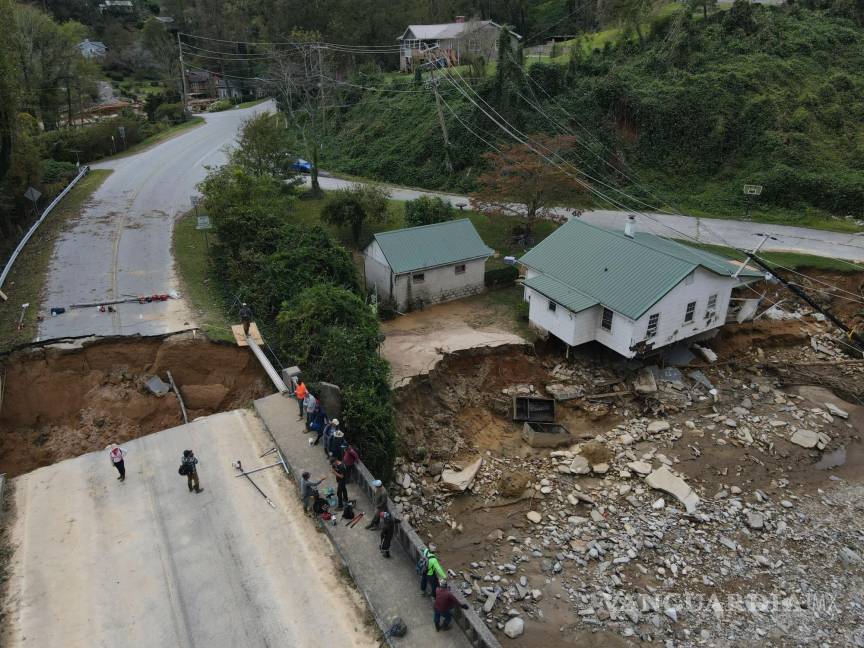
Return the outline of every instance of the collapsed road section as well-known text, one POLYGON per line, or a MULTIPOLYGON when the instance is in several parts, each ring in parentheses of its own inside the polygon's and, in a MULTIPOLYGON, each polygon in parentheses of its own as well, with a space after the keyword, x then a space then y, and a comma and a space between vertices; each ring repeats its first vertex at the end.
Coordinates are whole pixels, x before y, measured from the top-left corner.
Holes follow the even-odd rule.
POLYGON ((25 347, 0 357, 0 376, 2 380, 2 401, 0 405, 0 472, 15 476, 59 461, 103 448, 110 442, 120 443, 180 424, 183 420, 180 403, 174 394, 152 386, 168 382, 169 370, 188 410, 189 419, 241 407, 251 400, 272 392, 267 376, 251 353, 233 345, 209 341, 198 333, 192 331, 174 335, 146 337, 81 338, 25 347))

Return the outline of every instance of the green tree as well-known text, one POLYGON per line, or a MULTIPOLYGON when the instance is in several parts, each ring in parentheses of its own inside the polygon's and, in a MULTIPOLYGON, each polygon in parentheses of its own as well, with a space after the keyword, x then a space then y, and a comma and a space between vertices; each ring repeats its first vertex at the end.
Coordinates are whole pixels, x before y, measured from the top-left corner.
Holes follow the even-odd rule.
POLYGON ((421 196, 420 198, 405 202, 405 223, 409 226, 421 226, 453 220, 457 215, 456 209, 450 203, 446 202, 439 197, 421 196))
POLYGON ((292 152, 294 143, 283 123, 283 116, 279 114, 263 113, 249 119, 243 124, 236 149, 231 154, 232 162, 254 175, 269 175, 281 179, 291 179, 295 185, 301 181, 291 167, 297 157, 292 152))
MULTIPOLYGON (((19 68, 15 61, 16 56, 14 40, 8 36, 0 39, 0 183, 2 181, 10 167, 16 129, 19 100, 19 68)), ((11 0, 0 0, 0 24, 12 25, 14 21, 11 0)))
POLYGON ((361 185, 357 184, 347 189, 338 190, 330 194, 322 210, 322 219, 331 225, 350 227, 353 243, 359 245, 364 223, 371 222, 380 222, 386 219, 389 194, 385 189, 372 185, 361 185))

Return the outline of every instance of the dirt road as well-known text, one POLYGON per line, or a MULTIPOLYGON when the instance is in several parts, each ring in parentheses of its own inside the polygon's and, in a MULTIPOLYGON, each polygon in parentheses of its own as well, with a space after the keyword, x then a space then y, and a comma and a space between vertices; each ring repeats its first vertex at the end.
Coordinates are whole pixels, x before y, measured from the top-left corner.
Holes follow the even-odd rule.
POLYGON ((236 647, 337 645, 343 647, 377 646, 364 622, 356 593, 348 590, 339 577, 339 567, 324 536, 311 532, 311 525, 301 523, 302 510, 281 467, 264 471, 252 477, 277 506, 273 510, 245 478, 237 479, 231 463, 239 458, 249 468, 272 460, 256 458, 272 444, 257 419, 247 411, 233 411, 128 442, 127 481, 120 483, 104 452, 92 453, 37 470, 14 480, 17 515, 11 535, 15 548, 3 645, 20 646, 236 647), (192 446, 200 460, 201 494, 190 493, 177 470, 182 450, 192 446))

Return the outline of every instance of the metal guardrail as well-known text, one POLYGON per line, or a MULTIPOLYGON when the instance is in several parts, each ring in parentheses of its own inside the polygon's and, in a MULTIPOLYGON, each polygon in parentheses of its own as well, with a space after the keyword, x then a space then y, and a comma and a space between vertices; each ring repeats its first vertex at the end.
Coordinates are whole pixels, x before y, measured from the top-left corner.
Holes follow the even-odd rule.
POLYGON ((28 231, 16 247, 3 270, 0 274, 0 290, 2 290, 3 285, 14 263, 26 244, 53 209, 77 183, 81 178, 89 172, 89 166, 83 166, 78 174, 67 186, 45 209, 39 218, 28 231))

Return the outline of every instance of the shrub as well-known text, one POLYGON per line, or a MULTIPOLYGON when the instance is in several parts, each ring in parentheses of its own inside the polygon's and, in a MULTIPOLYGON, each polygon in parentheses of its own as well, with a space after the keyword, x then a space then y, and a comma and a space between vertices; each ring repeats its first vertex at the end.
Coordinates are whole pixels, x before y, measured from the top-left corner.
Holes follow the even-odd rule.
POLYGON ((484 282, 487 287, 496 287, 509 286, 514 284, 519 275, 518 269, 514 266, 506 266, 504 267, 487 270, 484 275, 484 282))
POLYGON ((207 109, 207 112, 218 112, 230 109, 234 106, 229 99, 220 99, 210 104, 207 109))
POLYGON ((126 145, 130 146, 139 142, 152 133, 144 119, 133 115, 124 115, 119 118, 79 127, 59 129, 42 133, 37 138, 42 151, 42 157, 67 162, 76 162, 76 150, 82 164, 110 155, 122 149, 122 139, 119 133, 119 128, 124 127, 126 145))
POLYGON ((51 159, 45 159, 40 162, 43 183, 54 183, 59 182, 68 183, 78 172, 76 165, 70 162, 59 161, 51 159))
POLYGON ((172 123, 179 123, 185 121, 186 115, 182 103, 163 103, 156 108, 154 115, 157 121, 166 121, 172 123))
POLYGON ((457 214, 456 209, 449 203, 438 197, 421 196, 417 199, 405 202, 405 222, 407 226, 420 226, 453 220, 457 214))

